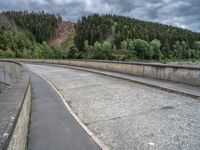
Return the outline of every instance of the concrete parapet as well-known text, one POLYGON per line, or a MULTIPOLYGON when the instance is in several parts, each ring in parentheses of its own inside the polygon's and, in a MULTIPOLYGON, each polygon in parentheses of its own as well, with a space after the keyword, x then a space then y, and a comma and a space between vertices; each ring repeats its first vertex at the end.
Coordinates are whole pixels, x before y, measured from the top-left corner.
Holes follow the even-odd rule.
POLYGON ((0 74, 1 82, 8 85, 9 86, 5 87, 2 93, 0 93, 0 146, 0 150, 8 149, 11 150, 25 150, 26 148, 28 129, 29 118, 30 112, 31 97, 30 78, 30 74, 28 70, 21 64, 16 62, 4 60, 0 60, 0 74))
POLYGON ((170 65, 160 64, 148 63, 128 62, 108 61, 103 61, 83 60, 52 60, 42 59, 44 60, 38 59, 22 59, 24 60, 19 60, 21 61, 37 63, 41 63, 58 64, 75 66, 82 67, 98 69, 111 71, 116 72, 129 74, 136 75, 153 78, 164 80, 167 80, 175 82, 187 84, 191 85, 200 86, 200 68, 198 67, 193 67, 174 65, 170 65))

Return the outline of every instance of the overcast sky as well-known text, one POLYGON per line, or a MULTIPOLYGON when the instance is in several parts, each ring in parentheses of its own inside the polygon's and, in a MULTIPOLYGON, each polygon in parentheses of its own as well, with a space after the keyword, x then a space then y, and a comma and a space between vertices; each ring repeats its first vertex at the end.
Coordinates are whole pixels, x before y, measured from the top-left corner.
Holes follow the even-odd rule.
POLYGON ((75 21, 81 17, 81 16, 86 15, 93 13, 104 13, 114 14, 132 17, 144 20, 148 20, 153 21, 174 25, 185 28, 191 29, 191 30, 200 32, 200 0, 0 0, 0 11, 11 10, 26 10, 33 11, 31 10, 38 11, 43 10, 47 12, 54 13, 60 13, 64 20, 68 20, 75 21))

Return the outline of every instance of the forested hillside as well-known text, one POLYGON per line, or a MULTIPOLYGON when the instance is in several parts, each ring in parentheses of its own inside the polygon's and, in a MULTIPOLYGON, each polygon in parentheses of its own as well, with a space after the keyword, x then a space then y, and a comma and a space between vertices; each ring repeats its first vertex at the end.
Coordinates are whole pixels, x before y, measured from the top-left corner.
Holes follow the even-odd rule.
POLYGON ((0 57, 8 57, 31 58, 63 58, 65 54, 63 49, 61 47, 57 46, 52 46, 52 47, 47 44, 49 39, 53 36, 52 34, 58 23, 62 21, 62 18, 58 15, 51 14, 42 12, 32 12, 30 13, 26 11, 20 11, 16 12, 12 11, 7 11, 9 12, 4 12, 0 14, 0 57))
POLYGON ((152 22, 143 21, 127 17, 112 15, 101 15, 95 14, 83 17, 75 23, 72 23, 68 21, 63 21, 60 15, 51 14, 43 12, 13 11, 9 11, 0 13, 0 57, 38 58, 56 58, 91 59, 124 60, 179 60, 187 59, 198 60, 200 59, 200 33, 194 32, 184 29, 152 22))
POLYGON ((6 11, 8 12, 3 12, 3 14, 14 20, 18 26, 31 32, 35 37, 38 42, 48 41, 52 36, 54 28, 56 27, 57 23, 62 21, 62 19, 60 15, 56 15, 47 13, 44 13, 44 11, 40 12, 33 12, 29 13, 28 11, 17 11, 19 12, 13 11, 6 11))
POLYGON ((93 45, 96 41, 101 42, 105 41, 109 41, 116 46, 116 49, 121 49, 121 42, 125 40, 132 39, 132 40, 137 39, 146 40, 144 41, 150 42, 153 40, 157 39, 161 42, 161 47, 160 47, 162 54, 169 58, 170 55, 174 55, 175 48, 173 47, 182 45, 186 46, 186 49, 193 49, 195 45, 194 44, 195 42, 200 40, 200 33, 192 32, 192 31, 176 27, 161 24, 152 22, 143 21, 126 17, 119 16, 113 15, 101 15, 95 14, 86 17, 82 17, 77 23, 75 28, 76 32, 75 42, 78 49, 84 49, 84 41, 87 40, 89 44, 93 45))

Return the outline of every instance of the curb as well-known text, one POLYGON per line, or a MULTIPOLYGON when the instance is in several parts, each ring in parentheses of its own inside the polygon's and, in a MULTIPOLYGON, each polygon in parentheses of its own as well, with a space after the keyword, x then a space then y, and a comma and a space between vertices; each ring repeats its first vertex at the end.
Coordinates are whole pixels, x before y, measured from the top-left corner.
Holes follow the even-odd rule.
POLYGON ((64 104, 69 111, 78 123, 85 131, 94 141, 102 150, 109 150, 109 149, 104 143, 100 141, 96 135, 86 126, 76 114, 65 100, 63 97, 53 84, 47 79, 43 76, 39 74, 38 75, 46 81, 47 81, 47 82, 56 92, 62 100, 64 104))

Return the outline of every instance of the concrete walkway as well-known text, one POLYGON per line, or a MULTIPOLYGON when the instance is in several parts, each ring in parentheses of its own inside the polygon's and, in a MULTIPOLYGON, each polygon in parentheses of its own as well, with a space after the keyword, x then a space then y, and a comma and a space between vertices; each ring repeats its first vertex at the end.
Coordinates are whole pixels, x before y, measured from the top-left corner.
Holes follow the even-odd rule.
POLYGON ((96 150, 101 149, 88 135, 76 121, 71 114, 67 109, 59 96, 46 81, 37 75, 32 72, 32 80, 31 78, 32 86, 32 109, 31 122, 30 133, 29 137, 28 150, 86 150, 96 150))
MULTIPOLYGON (((84 71, 76 70, 63 67, 38 65, 28 65, 29 68, 36 73, 41 75, 50 81, 59 91, 67 102, 79 117, 96 136, 111 149, 122 150, 128 150, 132 149, 137 150, 196 150, 200 148, 200 114, 200 101, 194 98, 189 97, 147 86, 131 82, 130 79, 122 80, 117 78, 131 77, 132 76, 120 74, 122 77, 113 78, 114 73, 107 74, 110 72, 96 70, 84 71), (99 75, 103 72, 107 75, 99 75), (100 73, 90 73, 95 71, 100 73)), ((160 81, 160 86, 165 87, 164 81, 160 81)), ((193 86, 187 86, 188 90, 193 90, 188 88, 193 86)), ((195 89, 200 90, 197 86, 195 89)), ((174 84, 169 84, 176 86, 175 82, 174 84)))
POLYGON ((185 95, 195 98, 200 99, 200 87, 198 87, 190 85, 178 83, 170 81, 162 80, 151 78, 126 74, 119 73, 115 72, 100 70, 88 68, 78 67, 63 65, 51 65, 54 66, 58 66, 66 68, 76 69, 79 70, 86 71, 99 74, 104 75, 121 79, 123 79, 146 85, 153 87, 159 88, 163 90, 165 90, 171 92, 179 93, 185 95))

